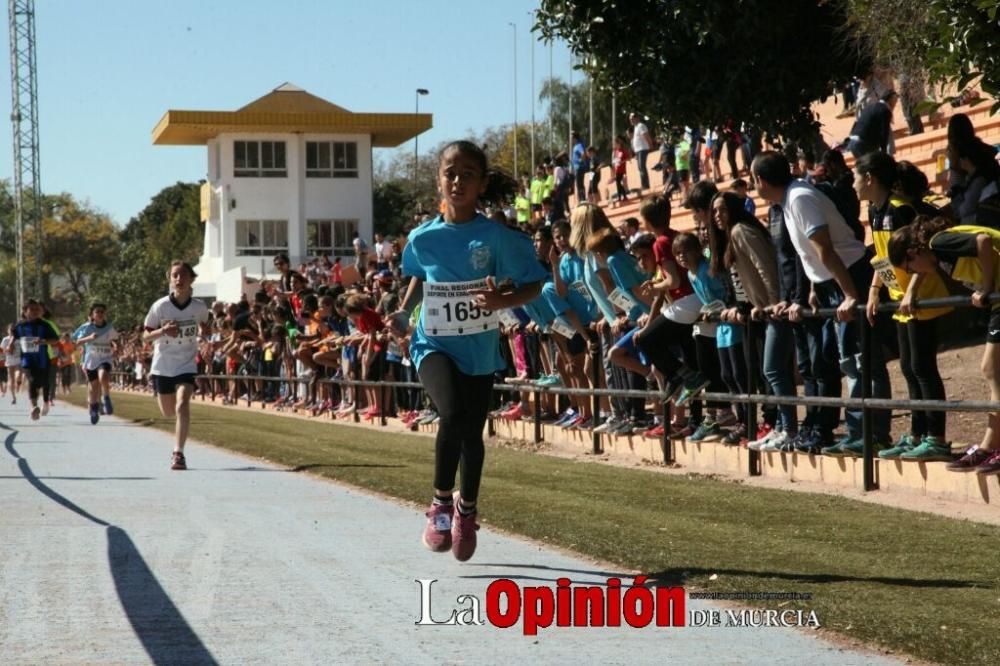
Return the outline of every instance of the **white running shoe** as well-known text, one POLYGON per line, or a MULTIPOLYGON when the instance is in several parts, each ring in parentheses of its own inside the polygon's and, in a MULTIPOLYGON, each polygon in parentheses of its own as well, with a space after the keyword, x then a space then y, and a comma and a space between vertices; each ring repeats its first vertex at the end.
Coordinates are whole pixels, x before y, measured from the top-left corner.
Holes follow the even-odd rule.
POLYGON ((779 432, 772 430, 767 433, 763 438, 751 441, 748 444, 748 449, 757 451, 768 450, 763 448, 768 445, 772 438, 777 436, 779 432))
POLYGON ((772 430, 767 437, 767 441, 757 450, 767 452, 773 452, 780 451, 782 446, 789 440, 788 435, 783 431, 772 430))

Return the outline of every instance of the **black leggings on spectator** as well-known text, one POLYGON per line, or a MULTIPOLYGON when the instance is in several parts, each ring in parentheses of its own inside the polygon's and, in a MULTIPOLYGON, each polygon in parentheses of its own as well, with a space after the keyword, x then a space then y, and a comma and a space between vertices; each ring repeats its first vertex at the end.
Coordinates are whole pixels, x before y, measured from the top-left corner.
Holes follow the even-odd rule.
MULTIPOLYGON (((937 365, 937 350, 938 342, 937 319, 923 320, 913 319, 905 323, 897 323, 900 361, 900 369, 906 381, 910 399, 933 400, 945 400, 945 390, 937 365)), ((911 434, 917 436, 929 435, 944 438, 946 427, 946 411, 914 410, 911 413, 911 434)))
POLYGON ((626 198, 627 194, 624 183, 625 174, 617 174, 616 172, 615 177, 616 190, 619 200, 622 200, 626 198))
POLYGON ((38 368, 36 367, 26 368, 29 378, 29 399, 33 404, 37 402, 39 390, 42 391, 44 402, 49 402, 52 396, 50 384, 50 374, 49 367, 38 368))
POLYGON ((446 492, 454 487, 456 473, 461 465, 461 498, 470 503, 477 501, 484 458, 483 432, 488 414, 494 375, 468 375, 460 371, 454 361, 445 354, 435 351, 422 359, 418 371, 421 382, 435 405, 440 418, 436 440, 434 488, 446 492))
MULTIPOLYGON (((711 382, 707 390, 711 392, 726 393, 728 386, 724 383, 720 364, 721 355, 718 349, 715 336, 699 335, 694 336, 698 366, 700 370, 711 382)), ((707 406, 714 409, 729 409, 729 404, 724 402, 708 401, 707 406)))
MULTIPOLYGON (((645 333, 639 337, 638 347, 656 369, 660 371, 668 383, 679 377, 678 372, 682 370, 689 373, 698 370, 697 352, 693 336, 693 327, 689 324, 682 324, 669 319, 661 314, 657 314, 645 333), (674 352, 675 348, 680 350, 680 359, 674 352)), ((700 400, 696 400, 691 403, 690 415, 694 422, 700 422, 702 414, 702 404, 700 400)))

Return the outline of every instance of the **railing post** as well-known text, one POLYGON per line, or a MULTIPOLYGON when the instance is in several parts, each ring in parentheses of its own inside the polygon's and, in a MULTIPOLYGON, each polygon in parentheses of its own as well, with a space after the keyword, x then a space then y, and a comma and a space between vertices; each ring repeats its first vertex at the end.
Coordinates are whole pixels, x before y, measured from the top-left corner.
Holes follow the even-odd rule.
POLYGON ((359 398, 359 391, 362 387, 358 384, 352 381, 351 384, 354 392, 354 396, 355 400, 354 403, 355 408, 353 414, 353 423, 360 423, 360 418, 358 406, 360 401, 359 398))
POLYGON ((534 443, 538 444, 543 441, 541 421, 541 392, 537 387, 534 392, 535 407, 533 416, 534 432, 534 443))
MULTIPOLYGON (((878 487, 874 477, 873 422, 873 410, 866 405, 862 409, 863 465, 863 487, 866 492, 874 490, 878 487)), ((860 329, 862 398, 866 400, 871 397, 871 381, 872 345, 875 344, 872 339, 872 329, 865 314, 858 316, 860 329)))
POLYGON ((661 437, 661 445, 663 456, 663 463, 668 464, 674 462, 674 457, 672 447, 672 441, 670 437, 671 405, 670 401, 665 400, 661 402, 661 423, 663 430, 661 437))
POLYGON ((384 382, 379 382, 380 404, 380 422, 383 427, 387 425, 387 406, 385 386, 384 382))
MULTIPOLYGON (((751 319, 748 313, 745 328, 745 354, 747 366, 747 394, 752 395, 758 392, 757 379, 758 374, 754 361, 757 354, 751 319)), ((748 441, 756 439, 757 425, 757 404, 749 400, 746 405, 746 424, 748 441)), ((757 476, 761 475, 761 461, 759 452, 748 448, 748 475, 757 476)))
MULTIPOLYGON (((601 424, 600 411, 600 397, 596 394, 591 395, 593 420, 591 429, 592 445, 592 453, 599 454, 603 450, 600 433, 595 430, 601 424)), ((590 352, 591 366, 591 375, 590 379, 592 388, 596 389, 600 384, 600 376, 603 372, 603 362, 599 337, 596 348, 590 352)), ((588 337, 589 343, 594 341, 588 337)))

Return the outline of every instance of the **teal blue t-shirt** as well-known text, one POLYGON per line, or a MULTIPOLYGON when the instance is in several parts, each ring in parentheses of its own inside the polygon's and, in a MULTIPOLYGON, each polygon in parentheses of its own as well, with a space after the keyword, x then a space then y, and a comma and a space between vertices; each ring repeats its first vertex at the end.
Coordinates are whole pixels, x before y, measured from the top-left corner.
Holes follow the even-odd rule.
MULTIPOLYGON (((694 291, 703 305, 717 300, 726 302, 727 296, 725 287, 722 281, 710 275, 708 261, 703 260, 698 264, 697 273, 688 272, 688 277, 694 291)), ((728 348, 740 343, 742 339, 742 328, 727 322, 718 322, 716 330, 716 342, 718 348, 728 348)))
POLYGON ((584 260, 584 282, 593 297, 598 309, 605 320, 610 323, 615 321, 617 317, 616 311, 613 305, 608 298, 608 294, 598 274, 600 268, 593 254, 587 254, 584 260))
POLYGON ((618 250, 612 255, 608 257, 608 266, 615 284, 619 289, 632 297, 636 304, 628 313, 628 318, 633 321, 637 321, 642 314, 648 314, 650 310, 649 306, 636 299, 632 296, 632 288, 641 285, 650 277, 641 270, 635 257, 624 250, 618 250))
MULTIPOLYGON (((519 286, 528 283, 543 281, 549 274, 537 259, 531 237, 479 215, 471 221, 457 224, 446 222, 439 216, 422 224, 411 232, 402 256, 402 272, 405 276, 416 277, 426 284, 474 281, 492 275, 497 284, 509 279, 519 286)), ((463 373, 469 375, 487 375, 507 367, 499 350, 499 333, 497 329, 463 335, 437 336, 428 334, 424 329, 427 308, 423 308, 411 340, 410 355, 417 367, 428 354, 438 352, 448 355, 463 373)))
POLYGON ((560 277, 567 288, 566 300, 585 326, 599 317, 598 308, 594 298, 586 284, 585 277, 585 262, 576 252, 567 252, 561 257, 558 269, 560 277))

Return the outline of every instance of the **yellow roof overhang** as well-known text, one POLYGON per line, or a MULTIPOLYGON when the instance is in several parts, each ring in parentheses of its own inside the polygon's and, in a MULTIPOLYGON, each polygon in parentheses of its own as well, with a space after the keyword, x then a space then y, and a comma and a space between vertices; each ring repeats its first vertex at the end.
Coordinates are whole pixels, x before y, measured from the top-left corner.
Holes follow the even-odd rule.
POLYGON ((371 134, 373 147, 397 147, 432 127, 432 114, 325 112, 316 112, 204 111, 168 110, 152 131, 153 145, 204 145, 211 139, 223 133, 306 133, 329 134, 371 134))

